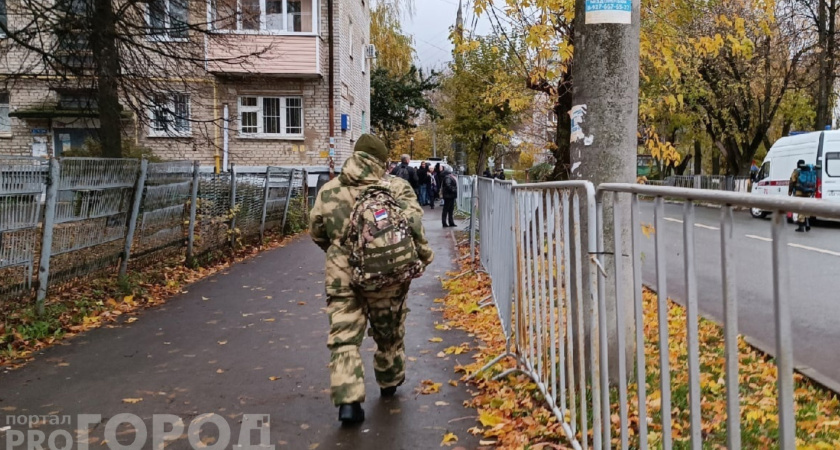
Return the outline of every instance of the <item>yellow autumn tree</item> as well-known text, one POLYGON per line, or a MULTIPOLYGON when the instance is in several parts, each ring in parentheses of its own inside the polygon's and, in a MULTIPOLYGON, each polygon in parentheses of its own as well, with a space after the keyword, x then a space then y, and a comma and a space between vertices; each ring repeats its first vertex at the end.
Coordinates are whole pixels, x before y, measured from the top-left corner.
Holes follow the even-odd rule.
POLYGON ((512 61, 513 75, 519 77, 520 83, 529 89, 546 95, 551 103, 555 117, 554 142, 546 149, 552 152, 556 163, 551 179, 562 179, 568 177, 570 166, 570 137, 571 121, 569 113, 572 106, 572 73, 575 0, 474 0, 474 10, 477 15, 488 18, 493 23, 495 35, 503 42, 513 45, 516 52, 512 61))
POLYGON ((771 0, 748 0, 736 2, 702 2, 698 0, 644 0, 642 8, 642 30, 641 53, 642 57, 640 119, 642 127, 657 136, 650 145, 651 151, 668 155, 679 140, 692 142, 702 135, 724 159, 727 174, 744 175, 748 173, 752 160, 759 148, 768 146, 772 127, 779 123, 779 114, 804 114, 800 108, 782 108, 786 104, 796 104, 794 94, 803 76, 802 64, 809 47, 799 32, 801 24, 785 2, 777 4, 771 0))

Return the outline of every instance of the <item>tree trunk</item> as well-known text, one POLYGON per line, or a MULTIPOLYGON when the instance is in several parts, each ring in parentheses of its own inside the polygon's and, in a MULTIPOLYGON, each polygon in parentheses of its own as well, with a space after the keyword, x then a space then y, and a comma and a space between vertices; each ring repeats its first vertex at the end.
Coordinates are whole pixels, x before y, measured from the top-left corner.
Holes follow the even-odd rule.
POLYGON ((479 144, 479 151, 477 156, 477 160, 475 166, 475 175, 482 175, 486 166, 487 153, 487 147, 490 141, 486 136, 483 136, 479 144))
MULTIPOLYGON (((817 25, 818 35, 818 46, 820 53, 818 60, 819 75, 818 80, 818 87, 816 111, 815 128, 817 131, 825 129, 825 127, 831 124, 831 118, 829 101, 833 87, 833 59, 834 37, 833 33, 834 23, 834 19, 829 10, 828 0, 818 0, 818 21, 817 25)), ((836 1, 832 0, 832 6, 836 1)))
POLYGON ((112 0, 94 0, 92 20, 93 28, 90 38, 90 43, 97 79, 97 96, 100 122, 99 137, 102 147, 102 156, 112 158, 122 157, 121 134, 122 136, 121 107, 119 102, 118 79, 120 72, 120 59, 117 42, 116 17, 112 8, 112 0))
POLYGON ((555 147, 552 153, 555 159, 555 164, 554 169, 551 175, 551 180, 570 180, 571 156, 570 146, 571 124, 571 119, 570 114, 573 103, 573 98, 571 89, 566 87, 571 85, 572 81, 572 74, 568 71, 568 75, 564 75, 558 85, 559 97, 554 109, 556 115, 556 119, 555 147))
POLYGON ((713 148, 712 153, 712 175, 716 176, 720 175, 720 150, 716 148, 713 148))
POLYGON ((683 160, 680 164, 675 167, 674 166, 674 170, 675 174, 680 176, 684 175, 688 165, 691 161, 693 157, 693 155, 689 154, 683 160))
POLYGON ((702 175, 702 160, 703 162, 702 153, 702 143, 698 140, 694 140, 694 175, 702 175))

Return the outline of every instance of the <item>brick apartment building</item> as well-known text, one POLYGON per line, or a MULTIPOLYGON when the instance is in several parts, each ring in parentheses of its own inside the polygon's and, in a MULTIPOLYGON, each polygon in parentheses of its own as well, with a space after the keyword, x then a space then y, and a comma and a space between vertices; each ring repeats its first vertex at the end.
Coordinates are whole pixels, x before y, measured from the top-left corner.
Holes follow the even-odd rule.
MULTIPOLYGON (((218 159, 240 166, 273 165, 326 165, 330 154, 330 135, 334 136, 334 158, 339 166, 350 153, 357 137, 369 129, 370 81, 369 16, 370 0, 181 0, 149 0, 145 17, 141 19, 152 32, 143 38, 151 43, 164 42, 171 49, 183 44, 185 52, 193 51, 204 57, 203 68, 190 67, 184 74, 161 74, 172 78, 172 87, 152 98, 160 107, 137 108, 137 102, 123 109, 123 140, 148 149, 167 160, 196 159, 211 165, 218 159), (169 23, 178 20, 207 23, 208 32, 170 28, 169 23), (333 57, 333 74, 330 78, 330 53, 333 57), (227 63, 244 54, 235 64, 227 63), (333 16, 332 28, 327 17, 333 16)), ((99 123, 95 97, 91 91, 66 88, 6 36, 0 26, 0 155, 59 155, 81 146, 88 137, 96 137, 99 123), (32 77, 21 76, 29 63, 34 68, 32 77)), ((10 33, 27 22, 26 11, 15 7, 18 0, 0 0, 0 22, 10 33)), ((121 98, 121 103, 130 104, 129 98, 121 98)))

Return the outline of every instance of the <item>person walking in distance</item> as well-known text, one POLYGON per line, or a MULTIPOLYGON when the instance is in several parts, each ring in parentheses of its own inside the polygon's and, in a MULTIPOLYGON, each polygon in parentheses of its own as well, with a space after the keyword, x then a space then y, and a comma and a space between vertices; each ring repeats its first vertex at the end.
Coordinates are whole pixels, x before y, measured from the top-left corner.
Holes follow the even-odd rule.
MULTIPOLYGON (((804 160, 797 161, 797 167, 792 173, 789 185, 789 196, 809 198, 814 196, 817 186, 817 171, 815 166, 811 164, 806 164, 804 160)), ((799 232, 809 232, 811 228, 809 219, 805 215, 806 214, 797 214, 798 228, 794 231, 799 232)))
POLYGON ((428 192, 430 181, 429 169, 425 161, 421 163, 419 168, 417 171, 418 180, 420 193, 419 200, 421 206, 426 206, 429 201, 429 192, 428 192))
POLYGON ((394 168, 392 172, 392 175, 399 177, 405 180, 409 183, 419 200, 420 193, 419 186, 419 181, 416 169, 415 169, 409 165, 410 161, 410 156, 404 153, 401 157, 401 163, 394 168))
POLYGON ((443 198, 440 195, 440 190, 442 186, 442 176, 443 170, 440 163, 436 163, 433 176, 435 179, 435 195, 436 201, 443 198))
POLYGON ((458 190, 458 182, 456 176, 452 173, 450 169, 446 168, 442 173, 441 178, 441 196, 444 200, 444 204, 442 214, 442 221, 443 227, 455 227, 456 225, 454 221, 454 211, 458 190))
POLYGON ((365 415, 361 403, 365 401, 364 370, 359 349, 369 322, 370 333, 377 345, 374 360, 375 377, 382 397, 394 396, 398 386, 405 382, 405 324, 407 312, 406 298, 412 279, 420 276, 435 257, 426 239, 422 221, 423 212, 409 183, 386 173, 387 149, 382 141, 372 135, 364 134, 357 141, 352 156, 347 159, 339 176, 325 184, 319 192, 310 215, 309 229, 313 241, 326 252, 325 281, 330 328, 327 345, 331 352, 330 367, 331 400, 339 409, 339 420, 346 425, 362 422, 365 415))

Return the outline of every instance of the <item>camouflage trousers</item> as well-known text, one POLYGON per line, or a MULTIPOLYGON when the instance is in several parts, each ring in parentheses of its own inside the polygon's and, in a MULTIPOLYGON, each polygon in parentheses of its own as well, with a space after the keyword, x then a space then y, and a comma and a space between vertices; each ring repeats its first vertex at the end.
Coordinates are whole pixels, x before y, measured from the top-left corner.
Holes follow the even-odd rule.
POLYGON ((328 339, 328 347, 331 351, 330 370, 331 400, 336 405, 365 401, 364 370, 359 349, 363 340, 365 330, 370 320, 369 334, 373 337, 377 347, 374 357, 374 368, 376 381, 381 388, 401 385, 405 378, 405 319, 409 310, 405 302, 409 287, 409 283, 393 287, 387 288, 374 292, 367 292, 346 296, 330 296, 328 300, 328 313, 330 321, 330 331, 328 339))
MULTIPOLYGON (((807 218, 808 218, 806 214, 798 213, 797 212, 796 222, 800 224, 806 224, 807 222, 807 218)), ((810 198, 810 195, 804 193, 799 191, 797 191, 793 194, 797 197, 804 198, 810 198)))

